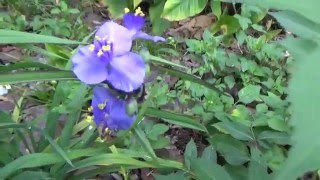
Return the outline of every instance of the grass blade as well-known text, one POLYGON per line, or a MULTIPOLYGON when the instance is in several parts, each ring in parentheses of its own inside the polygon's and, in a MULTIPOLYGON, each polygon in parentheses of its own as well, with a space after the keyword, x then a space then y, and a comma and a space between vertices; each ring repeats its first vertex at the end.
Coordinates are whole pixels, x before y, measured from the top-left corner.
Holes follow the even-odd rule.
POLYGON ((71 71, 40 71, 36 72, 22 72, 16 73, 0 74, 0 83, 5 84, 9 84, 27 82, 32 82, 36 81, 36 82, 40 81, 55 80, 75 80, 77 79, 71 71))
POLYGON ((84 44, 81 42, 65 39, 59 38, 58 37, 42 35, 31 33, 24 32, 12 30, 7 30, 4 29, 0 30, 0 44, 16 44, 35 43, 44 43, 63 44, 84 44))
POLYGON ((50 70, 54 71, 59 69, 49 65, 37 62, 18 62, 18 63, 7 65, 0 66, 0 73, 4 73, 9 72, 15 70, 29 68, 36 68, 50 70))
MULTIPOLYGON (((0 179, 5 179, 10 175, 19 170, 26 168, 31 168, 54 164, 62 162, 66 161, 65 160, 55 153, 33 153, 35 154, 30 154, 23 156, 22 156, 6 165, 0 169, 0 179)), ((99 152, 101 152, 101 150, 93 149, 85 149, 81 150, 74 150, 68 153, 67 152, 67 157, 71 160, 82 157, 86 157, 90 156, 95 155, 99 152)))
POLYGON ((150 143, 145 134, 139 126, 135 126, 133 129, 134 134, 135 134, 143 147, 149 154, 154 161, 155 159, 156 161, 157 157, 150 143))
POLYGON ((153 63, 157 63, 165 65, 169 65, 169 66, 181 68, 185 69, 189 69, 188 68, 183 66, 179 64, 174 63, 170 61, 163 59, 163 58, 151 55, 148 56, 153 63))

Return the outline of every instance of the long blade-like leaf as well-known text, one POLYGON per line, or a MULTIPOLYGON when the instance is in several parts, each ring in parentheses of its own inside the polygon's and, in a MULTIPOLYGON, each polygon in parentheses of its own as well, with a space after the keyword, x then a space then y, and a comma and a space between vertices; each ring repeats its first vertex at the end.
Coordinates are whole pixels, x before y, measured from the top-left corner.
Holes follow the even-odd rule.
POLYGON ((31 33, 24 32, 11 30, 6 30, 2 29, 1 31, 0 29, 0 44, 15 44, 20 43, 18 44, 33 43, 45 43, 64 44, 83 44, 82 42, 74 41, 66 39, 58 38, 58 37, 42 35, 31 33))
POLYGON ((22 72, 16 73, 0 74, 0 83, 7 84, 19 83, 26 82, 42 81, 51 80, 74 80, 76 79, 74 75, 71 71, 39 71, 35 72, 22 72))
POLYGON ((146 112, 146 115, 149 116, 160 118, 169 123, 180 125, 180 126, 193 129, 202 131, 207 132, 207 130, 204 125, 203 125, 195 119, 191 118, 191 117, 174 113, 167 111, 157 109, 153 108, 148 108, 146 112))

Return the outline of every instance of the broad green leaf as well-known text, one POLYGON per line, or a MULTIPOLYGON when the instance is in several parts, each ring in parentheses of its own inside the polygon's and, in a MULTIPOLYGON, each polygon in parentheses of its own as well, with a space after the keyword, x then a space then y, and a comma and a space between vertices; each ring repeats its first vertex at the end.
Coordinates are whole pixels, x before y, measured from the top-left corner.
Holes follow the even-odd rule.
POLYGON ((110 12, 112 17, 115 19, 120 18, 124 13, 124 9, 128 7, 127 0, 104 0, 104 4, 108 7, 108 11, 110 12))
POLYGON ((241 166, 232 166, 227 164, 225 165, 224 166, 224 167, 228 172, 232 178, 234 180, 247 180, 248 178, 248 171, 247 167, 241 166))
POLYGON ((148 139, 149 138, 153 140, 157 140, 158 136, 163 134, 169 130, 169 127, 167 125, 163 124, 155 124, 150 131, 147 132, 148 139))
POLYGON ((221 15, 219 20, 210 27, 210 31, 214 34, 220 31, 225 35, 229 35, 235 33, 240 29, 240 25, 238 21, 235 17, 227 15, 221 15))
POLYGON ((153 108, 148 108, 146 112, 146 115, 149 116, 160 118, 169 123, 180 125, 180 126, 193 129, 202 131, 207 132, 207 129, 199 122, 195 119, 191 117, 166 111, 153 108))
POLYGON ((229 122, 225 121, 227 122, 219 122, 214 124, 213 126, 217 128, 217 129, 221 131, 229 134, 233 137, 240 140, 249 141, 254 141, 254 139, 250 131, 249 127, 248 127, 236 122, 229 122))
POLYGON ((273 129, 276 130, 283 132, 288 132, 290 130, 288 125, 282 118, 275 116, 273 117, 271 117, 268 121, 268 126, 273 129))
POLYGON ((41 35, 33 33, 21 32, 22 31, 7 30, 1 29, 0 32, 0 44, 12 44, 35 43, 44 43, 63 44, 84 44, 84 43, 56 37, 52 36, 41 35))
POLYGON ((207 3, 207 0, 167 0, 164 6, 164 11, 163 9, 162 17, 171 21, 176 21, 184 19, 190 16, 196 15, 197 14, 201 12, 205 7, 207 3))
POLYGON ((242 142, 233 138, 232 137, 227 135, 219 134, 209 139, 210 144, 212 144, 218 152, 222 154, 224 158, 229 164, 237 166, 242 164, 250 160, 248 150, 245 144, 242 142))
MULTIPOLYGON (((203 151, 202 156, 201 158, 196 158, 196 153, 194 158, 190 158, 191 163, 190 161, 191 170, 195 175, 197 180, 198 179, 223 179, 230 180, 232 179, 226 170, 222 167, 216 163, 216 153, 213 149, 213 147, 209 146, 203 151)), ((190 141, 187 146, 188 146, 191 141, 190 141)))
POLYGON ((263 95, 259 97, 269 106, 276 109, 276 108, 280 109, 284 108, 287 104, 287 102, 283 100, 278 96, 272 93, 273 92, 268 92, 268 96, 265 96, 263 95))
POLYGON ((259 98, 261 87, 256 85, 250 85, 246 86, 240 90, 238 94, 239 98, 239 102, 240 101, 247 104, 250 103, 259 98))
POLYGON ((282 145, 289 145, 291 144, 291 140, 289 134, 281 132, 271 131, 265 131, 261 132, 258 136, 258 139, 261 140, 266 140, 270 142, 282 145))
POLYGON ((156 35, 161 35, 165 29, 169 27, 170 26, 170 22, 168 20, 161 18, 161 14, 162 14, 165 2, 166 1, 160 0, 156 0, 152 6, 151 6, 149 10, 150 18, 152 25, 152 33, 154 33, 156 35))
POLYGON ((267 180, 274 179, 268 174, 267 170, 268 171, 267 163, 265 161, 261 156, 261 152, 255 148, 251 148, 251 159, 248 170, 249 178, 247 179, 252 180, 257 180, 255 179, 263 180, 267 180))
MULTIPOLYGON (((319 157, 320 142, 317 137, 319 133, 320 122, 319 119, 319 110, 318 106, 320 99, 319 92, 320 88, 318 80, 320 77, 320 73, 319 69, 320 65, 320 48, 319 47, 312 53, 305 53, 304 59, 297 59, 295 66, 296 70, 291 79, 289 86, 289 100, 292 104, 292 117, 290 122, 294 129, 292 138, 293 142, 292 146, 289 152, 288 158, 281 171, 278 172, 276 179, 296 179, 304 173, 308 171, 318 170, 320 166, 320 155, 319 157)), ((303 6, 310 3, 299 3, 303 6)), ((312 6, 320 2, 316 1, 312 6)), ((305 11, 311 11, 310 9, 305 11)), ((300 48, 304 49, 305 47, 300 48)))
POLYGON ((191 166, 191 165, 193 162, 197 157, 198 152, 197 151, 197 147, 193 139, 191 139, 186 146, 185 152, 184 153, 184 157, 185 163, 188 168, 189 170, 191 166))
POLYGON ((211 0, 210 2, 210 6, 213 13, 219 20, 222 13, 221 2, 215 0, 211 0))
POLYGON ((270 13, 271 15, 277 19, 277 21, 289 31, 301 37, 319 41, 320 39, 320 24, 317 24, 298 13, 290 11, 281 11, 277 12, 274 12, 270 13))
POLYGON ((71 71, 35 71, 33 72, 24 72, 14 73, 0 74, 0 83, 6 84, 10 84, 26 82, 32 82, 36 81, 36 82, 40 81, 59 80, 76 80, 75 76, 74 75, 71 71))
POLYGON ((202 161, 199 159, 195 159, 192 163, 191 168, 192 166, 192 170, 195 174, 197 178, 195 179, 208 180, 232 180, 232 179, 226 170, 221 166, 215 163, 213 163, 207 164, 202 161))
POLYGON ((204 150, 203 150, 201 158, 203 162, 208 162, 205 164, 209 164, 211 162, 217 162, 217 155, 215 149, 211 146, 206 147, 204 150))
POLYGON ((303 3, 302 4, 300 0, 293 0, 289 1, 285 0, 258 0, 260 1, 254 0, 218 0, 220 1, 234 3, 242 3, 256 5, 269 9, 273 8, 274 9, 285 10, 289 10, 297 12, 310 19, 314 21, 315 22, 320 23, 319 15, 318 12, 318 8, 316 8, 320 6, 320 1, 316 0, 308 0, 303 3))

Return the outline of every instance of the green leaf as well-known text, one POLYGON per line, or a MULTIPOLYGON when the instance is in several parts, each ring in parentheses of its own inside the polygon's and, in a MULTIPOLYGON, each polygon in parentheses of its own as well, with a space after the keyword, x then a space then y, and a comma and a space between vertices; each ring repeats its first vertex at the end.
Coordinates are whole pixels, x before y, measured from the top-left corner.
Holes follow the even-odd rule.
POLYGON ((277 109, 275 108, 281 109, 283 108, 288 104, 278 96, 272 93, 273 92, 268 92, 268 96, 266 96, 262 95, 261 98, 267 105, 271 107, 277 109))
POLYGON ((133 8, 137 8, 142 1, 143 0, 133 0, 133 8))
POLYGON ((150 157, 154 159, 154 160, 158 158, 157 157, 149 141, 146 136, 146 135, 141 129, 139 126, 135 126, 133 129, 133 131, 137 138, 140 142, 142 146, 145 150, 150 156, 150 157))
POLYGON ((151 55, 149 55, 150 60, 154 63, 156 63, 164 65, 168 65, 174 67, 182 68, 186 70, 187 68, 188 70, 188 68, 179 64, 174 63, 170 61, 163 59, 163 58, 151 55))
POLYGON ((179 180, 186 180, 189 178, 186 178, 184 174, 186 174, 182 171, 178 171, 180 172, 173 173, 166 175, 155 174, 152 176, 154 176, 156 180, 166 180, 170 179, 179 180))
POLYGON ((192 0, 167 0, 164 6, 164 11, 163 9, 162 17, 171 21, 176 21, 184 19, 190 16, 196 15, 197 14, 201 12, 205 7, 207 3, 207 0, 196 0, 198 1, 192 0))
POLYGON ((193 161, 191 167, 192 165, 192 170, 196 175, 197 178, 195 179, 212 180, 232 180, 232 179, 226 170, 221 166, 215 163, 213 163, 207 164, 200 160, 201 159, 197 159, 193 161))
POLYGON ((319 47, 312 53, 305 53, 304 59, 297 59, 295 66, 296 70, 291 79, 289 86, 289 100, 292 104, 292 117, 290 122, 294 129, 292 138, 293 140, 293 144, 289 152, 288 158, 282 169, 278 174, 277 179, 295 179, 299 176, 308 171, 317 170, 320 166, 320 158, 319 153, 320 145, 320 141, 316 138, 319 133, 320 122, 319 119, 319 110, 318 105, 320 100, 319 91, 320 89, 319 82, 316 80, 320 78, 320 72, 318 67, 320 66, 320 48, 319 47))
POLYGON ((240 90, 238 94, 239 98, 239 102, 240 101, 247 104, 252 102, 259 98, 261 87, 256 85, 250 85, 246 86, 240 90))
POLYGON ((167 125, 163 124, 155 124, 155 125, 151 127, 153 128, 149 131, 147 133, 148 138, 152 139, 153 140, 157 140, 159 135, 162 135, 169 130, 169 127, 167 125))
MULTIPOLYGON (((8 176, 17 171, 26 168, 31 168, 44 166, 62 162, 66 161, 65 160, 55 153, 33 153, 35 154, 30 154, 22 156, 6 165, 0 169, 0 178, 4 179, 8 176)), ((102 150, 92 149, 84 149, 82 150, 72 150, 71 152, 67 153, 69 159, 72 160, 81 157, 91 156, 97 153, 102 150)))
POLYGON ((105 4, 108 8, 108 10, 111 14, 114 19, 120 18, 124 13, 124 9, 128 7, 127 0, 104 0, 105 4))
POLYGON ((1 74, 0 72, 0 83, 7 84, 19 83, 26 82, 32 82, 36 81, 36 82, 40 81, 59 80, 76 80, 75 76, 74 75, 71 71, 39 71, 35 72, 23 72, 15 73, 1 74))
POLYGON ((231 137, 231 136, 220 134, 218 134, 209 139, 210 144, 212 144, 218 152, 222 154, 224 158, 229 164, 237 166, 242 164, 250 160, 248 150, 245 144, 242 142, 231 137))
POLYGON ((219 0, 221 1, 233 3, 242 3, 255 5, 266 8, 266 9, 270 9, 289 10, 297 12, 310 19, 314 21, 315 22, 320 23, 320 20, 318 14, 318 8, 316 8, 320 6, 320 1, 316 0, 308 0, 307 3, 303 3, 302 4, 300 0, 293 0, 289 1, 285 0, 265 0, 261 1, 253 0, 219 0))
POLYGON ((169 123, 180 125, 180 126, 193 129, 202 131, 207 132, 207 129, 200 123, 196 120, 194 118, 179 114, 174 113, 167 111, 157 109, 153 108, 148 108, 146 112, 146 115, 149 116, 160 118, 169 123))
POLYGON ((76 93, 75 91, 77 98, 74 98, 70 104, 75 105, 71 107, 73 108, 72 109, 68 116, 68 118, 63 128, 58 142, 59 142, 59 145, 65 148, 68 146, 72 138, 73 129, 76 123, 80 118, 80 116, 82 108, 83 107, 79 105, 84 103, 85 96, 87 93, 87 86, 83 84, 81 84, 77 89, 76 93))
POLYGON ((289 131, 289 127, 285 121, 281 118, 276 116, 272 117, 270 117, 272 118, 268 120, 268 126, 273 129, 276 130, 280 131, 285 132, 289 131))
POLYGON ((31 128, 37 130, 35 131, 39 131, 44 138, 48 141, 49 141, 50 144, 55 151, 70 165, 73 166, 72 162, 71 161, 68 157, 65 151, 50 137, 48 133, 47 133, 43 130, 39 128, 35 127, 31 127, 31 128))
POLYGON ((203 162, 208 162, 204 164, 209 164, 211 162, 217 162, 217 155, 215 149, 211 146, 207 146, 209 147, 206 147, 202 153, 202 154, 201 158, 203 162))
POLYGON ((254 139, 251 134, 250 131, 249 127, 248 127, 236 122, 229 122, 225 121, 227 122, 222 122, 216 123, 212 126, 216 127, 219 130, 223 132, 229 133, 231 136, 237 139, 247 141, 254 141, 254 139))
POLYGON ((222 13, 221 6, 221 2, 215 0, 211 0, 210 2, 210 6, 214 15, 215 15, 219 20, 222 13))
POLYGON ((306 38, 314 40, 320 40, 320 24, 317 24, 298 13, 290 11, 282 11, 278 12, 274 12, 270 13, 272 16, 276 18, 279 23, 291 32, 295 34, 304 38, 306 38))
POLYGON ((12 176, 12 180, 21 180, 30 179, 37 180, 50 179, 49 174, 45 172, 41 171, 25 171, 21 173, 13 177, 12 176))
POLYGON ((11 44, 34 43, 45 43, 64 44, 84 44, 84 43, 76 41, 68 40, 69 39, 64 39, 52 36, 41 35, 37 34, 24 32, 11 30, 7 30, 1 29, 0 32, 0 44, 11 44))
POLYGON ((238 21, 235 17, 227 15, 222 15, 219 20, 210 27, 210 31, 215 34, 216 33, 220 31, 225 35, 229 35, 235 33, 240 29, 240 25, 238 21))
POLYGON ((289 135, 287 133, 272 131, 264 131, 260 133, 258 137, 259 140, 267 140, 267 141, 282 145, 289 145, 291 144, 291 140, 289 135))
POLYGON ((88 167, 96 166, 98 165, 102 166, 119 165, 133 165, 139 167, 156 167, 150 163, 149 163, 137 160, 125 154, 115 153, 117 154, 113 154, 109 153, 111 154, 102 154, 93 156, 79 161, 75 163, 74 164, 75 167, 68 170, 68 172, 78 169, 88 167))
POLYGON ((231 96, 227 94, 226 93, 221 91, 217 88, 211 84, 207 83, 209 82, 204 81, 197 77, 186 73, 181 71, 164 67, 160 66, 159 66, 156 68, 164 73, 168 73, 170 75, 182 78, 182 79, 190 81, 201 85, 219 93, 226 96, 231 96))
POLYGON ((193 162, 197 157, 197 148, 195 143, 193 139, 191 139, 186 146, 186 148, 184 154, 185 163, 188 168, 189 170, 191 166, 191 165, 193 162))
POLYGON ((251 159, 248 170, 249 172, 249 180, 256 180, 256 179, 267 180, 274 179, 268 173, 268 168, 267 164, 263 158, 261 156, 261 152, 258 150, 254 148, 251 148, 251 159))
POLYGON ((157 0, 150 8, 149 10, 150 18, 152 25, 152 33, 154 33, 156 35, 161 35, 165 29, 169 27, 170 26, 170 22, 168 20, 161 18, 161 14, 162 14, 165 2, 166 1, 161 0, 157 0))
POLYGON ((2 73, 6 73, 15 70, 30 68, 36 68, 49 70, 53 71, 58 70, 60 70, 52 66, 45 64, 37 62, 29 61, 25 62, 18 62, 13 64, 7 65, 0 65, 0 76, 2 73))

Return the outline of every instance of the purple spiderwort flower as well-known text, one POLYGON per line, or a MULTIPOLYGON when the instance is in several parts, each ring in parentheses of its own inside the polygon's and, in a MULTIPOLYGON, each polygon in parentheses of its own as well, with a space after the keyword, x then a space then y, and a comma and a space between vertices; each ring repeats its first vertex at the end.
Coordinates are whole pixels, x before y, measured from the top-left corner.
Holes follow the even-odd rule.
POLYGON ((132 125, 136 117, 136 113, 129 114, 128 110, 128 106, 129 102, 121 99, 117 97, 113 94, 107 88, 98 86, 94 88, 93 92, 93 96, 91 105, 91 109, 93 114, 93 119, 97 126, 102 126, 103 129, 107 128, 113 130, 125 130, 129 129, 132 125))
POLYGON ((83 82, 87 84, 96 84, 105 81, 109 82, 116 89, 126 92, 131 92, 140 87, 144 80, 146 65, 142 57, 135 53, 130 52, 133 40, 139 38, 156 41, 165 41, 164 38, 156 36, 151 36, 141 31, 145 23, 144 15, 139 7, 135 13, 130 13, 126 8, 126 13, 123 18, 123 26, 120 25, 112 21, 107 21, 97 30, 93 44, 86 46, 80 48, 76 54, 72 57, 73 71, 78 78, 83 82))

